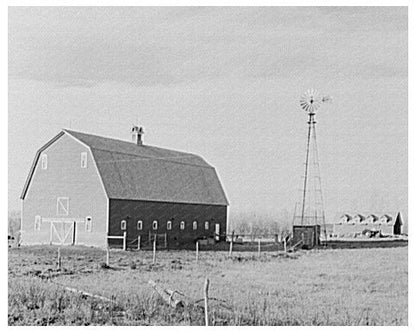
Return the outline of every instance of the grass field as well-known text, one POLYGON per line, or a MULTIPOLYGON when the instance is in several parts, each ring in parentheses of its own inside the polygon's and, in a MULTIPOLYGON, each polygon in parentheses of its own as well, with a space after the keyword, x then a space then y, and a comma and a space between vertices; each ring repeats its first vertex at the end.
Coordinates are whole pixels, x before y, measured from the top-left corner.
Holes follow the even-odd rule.
POLYGON ((9 248, 9 306, 8 321, 12 325, 204 325, 204 310, 194 302, 203 298, 203 287, 206 276, 210 281, 210 297, 217 299, 211 301, 210 319, 212 324, 221 325, 407 325, 408 306, 407 302, 408 288, 407 247, 389 248, 302 251, 287 255, 275 252, 262 253, 260 258, 256 254, 245 252, 234 253, 231 259, 227 258, 227 252, 200 252, 199 263, 195 262, 195 253, 190 251, 162 251, 157 253, 157 263, 152 265, 152 252, 133 252, 111 251, 110 270, 101 266, 105 261, 105 250, 79 247, 65 247, 61 249, 63 275, 44 279, 38 277, 53 274, 56 267, 57 247, 51 246, 9 248), (184 309, 173 309, 166 305, 148 283, 150 278, 162 287, 184 293, 187 304, 184 309), (112 303, 66 291, 63 285, 110 298, 112 303))

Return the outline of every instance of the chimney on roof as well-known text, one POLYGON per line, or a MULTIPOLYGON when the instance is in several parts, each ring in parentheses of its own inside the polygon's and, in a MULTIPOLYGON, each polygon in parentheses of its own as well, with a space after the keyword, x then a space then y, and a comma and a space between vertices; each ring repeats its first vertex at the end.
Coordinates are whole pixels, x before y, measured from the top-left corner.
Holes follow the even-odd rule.
POLYGON ((134 125, 132 128, 131 132, 132 142, 138 145, 142 145, 143 144, 142 137, 144 133, 143 128, 134 125))

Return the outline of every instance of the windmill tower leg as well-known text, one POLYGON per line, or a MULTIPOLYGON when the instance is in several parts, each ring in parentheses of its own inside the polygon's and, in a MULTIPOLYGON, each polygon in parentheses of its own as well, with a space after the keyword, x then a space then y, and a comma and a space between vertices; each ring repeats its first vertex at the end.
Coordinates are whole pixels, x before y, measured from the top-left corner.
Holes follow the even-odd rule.
POLYGON ((311 137, 311 132, 314 113, 309 113, 308 129, 307 148, 305 166, 304 180, 303 189, 302 205, 301 210, 302 208, 301 217, 301 225, 303 225, 304 224, 305 208, 306 199, 307 185, 308 176, 309 160, 310 143, 311 137))

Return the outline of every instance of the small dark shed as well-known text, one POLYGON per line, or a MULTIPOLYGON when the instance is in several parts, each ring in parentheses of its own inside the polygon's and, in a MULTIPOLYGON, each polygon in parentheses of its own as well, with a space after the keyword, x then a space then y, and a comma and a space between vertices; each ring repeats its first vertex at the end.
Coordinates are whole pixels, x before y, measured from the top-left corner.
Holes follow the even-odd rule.
POLYGON ((311 249, 316 246, 320 245, 320 225, 294 225, 293 228, 293 240, 295 245, 301 241, 302 241, 302 243, 301 247, 305 249, 311 249))

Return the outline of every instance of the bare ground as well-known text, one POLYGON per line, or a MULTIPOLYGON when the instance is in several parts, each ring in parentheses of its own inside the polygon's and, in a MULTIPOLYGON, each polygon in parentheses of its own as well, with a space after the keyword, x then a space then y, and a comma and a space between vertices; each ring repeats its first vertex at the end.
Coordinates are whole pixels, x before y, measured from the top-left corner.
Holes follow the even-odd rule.
POLYGON ((62 268, 60 275, 56 271, 57 246, 35 246, 9 249, 9 325, 204 325, 203 311, 196 302, 203 297, 202 289, 206 277, 210 278, 210 297, 216 298, 211 303, 210 322, 217 325, 407 325, 407 305, 408 284, 407 247, 393 248, 327 250, 302 251, 287 255, 280 252, 267 252, 258 257, 257 253, 239 252, 228 258, 228 252, 201 251, 198 264, 193 251, 158 251, 156 264, 152 264, 152 253, 147 251, 111 251, 110 268, 102 267, 105 260, 105 251, 86 247, 65 247, 61 248, 62 268), (167 306, 147 283, 150 278, 163 287, 186 294, 186 307, 179 311, 167 306), (106 302, 66 291, 64 286, 111 298, 113 302, 106 302))

